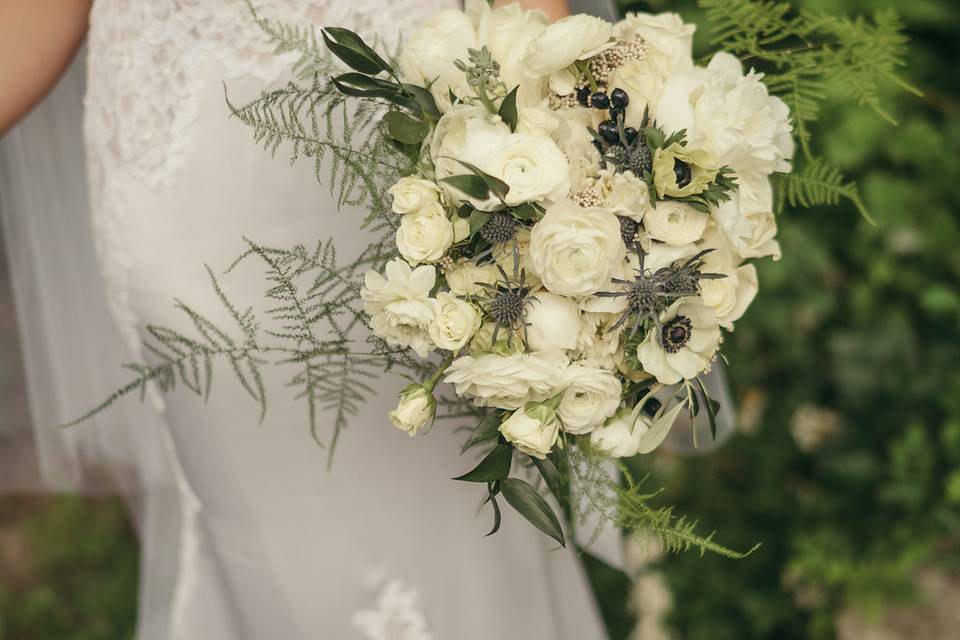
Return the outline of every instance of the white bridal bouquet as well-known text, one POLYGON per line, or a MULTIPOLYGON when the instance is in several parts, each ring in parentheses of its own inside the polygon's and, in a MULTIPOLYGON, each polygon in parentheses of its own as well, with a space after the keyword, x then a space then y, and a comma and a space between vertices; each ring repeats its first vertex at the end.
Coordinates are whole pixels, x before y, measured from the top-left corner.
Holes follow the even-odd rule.
POLYGON ((281 54, 299 55, 292 65, 298 81, 231 111, 271 151, 288 142, 296 156, 313 157, 318 179, 324 171, 340 203, 363 207, 370 246, 352 262, 341 262, 331 241, 286 250, 251 244, 248 254, 264 260, 272 309, 266 313, 279 327, 262 335, 258 319, 234 309, 215 279, 215 290, 243 331, 239 339, 183 305, 198 337, 151 326, 149 350, 160 364, 134 366, 138 378, 92 413, 153 380, 165 391, 179 383, 202 395, 209 391, 212 359, 225 357, 249 394, 266 409, 260 368, 279 352, 281 365, 299 368, 291 380, 306 401, 315 438, 318 406, 332 415, 334 444, 348 417, 373 390, 367 380, 387 369, 412 378, 388 420, 411 436, 424 435, 437 417, 467 420, 472 429, 462 451, 482 452, 474 468, 456 479, 483 485, 498 529, 501 499, 562 545, 586 513, 599 514, 601 522, 657 535, 668 549, 699 548, 733 556, 741 555, 693 532, 693 522, 654 507, 621 459, 656 451, 683 413, 709 424, 715 436, 718 404, 701 379, 720 358, 721 345, 759 292, 755 260, 780 257, 774 209, 850 201, 865 214, 856 186, 812 154, 810 129, 828 81, 878 112, 877 83, 895 78, 905 43, 894 15, 880 13, 873 22, 792 13, 788 5, 746 0, 701 0, 720 50, 700 63, 692 58, 693 27, 675 14, 630 14, 615 24, 584 14, 549 23, 542 12, 467 0, 465 11, 442 10, 408 37, 397 56, 383 54, 347 28, 325 27, 321 43, 312 29, 276 23, 250 12, 281 54), (764 68, 764 74, 744 65, 739 55, 764 68), (357 340, 358 326, 371 334, 357 340))

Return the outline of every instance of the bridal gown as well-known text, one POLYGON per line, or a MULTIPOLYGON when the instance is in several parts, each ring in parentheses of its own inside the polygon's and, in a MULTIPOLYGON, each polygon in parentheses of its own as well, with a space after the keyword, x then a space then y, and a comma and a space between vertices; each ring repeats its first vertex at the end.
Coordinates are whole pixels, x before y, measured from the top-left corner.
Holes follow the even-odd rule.
MULTIPOLYGON (((506 513, 500 533, 484 539, 492 514, 479 510, 482 486, 449 480, 472 466, 473 458, 457 456, 463 435, 441 422, 427 436, 412 438, 389 425, 385 413, 395 405, 400 382, 387 376, 341 438, 329 472, 326 451, 316 445, 308 432, 306 410, 277 374, 268 375, 270 410, 261 425, 257 408, 225 368, 219 368, 209 402, 183 390, 149 400, 162 417, 164 453, 176 479, 176 531, 150 543, 168 548, 159 561, 146 554, 143 572, 166 575, 171 589, 141 606, 141 637, 193 640, 283 639, 472 640, 592 640, 605 637, 579 561, 519 518, 506 513)), ((85 131, 93 228, 113 316, 135 350, 148 323, 191 330, 173 303, 178 298, 225 326, 231 325, 206 279, 205 264, 220 272, 244 250, 244 236, 268 245, 287 246, 333 236, 345 256, 365 246, 357 209, 338 210, 325 186, 316 184, 309 161, 293 165, 258 148, 242 123, 228 117, 223 84, 235 103, 255 97, 261 89, 286 81, 290 57, 278 58, 240 0, 95 0, 88 41, 85 131)), ((348 26, 393 47, 401 31, 449 4, 444 0, 255 0, 267 16, 299 24, 348 26)), ((263 307, 262 270, 251 261, 222 280, 237 307, 263 307)), ((329 416, 320 415, 320 436, 329 439, 329 416)))

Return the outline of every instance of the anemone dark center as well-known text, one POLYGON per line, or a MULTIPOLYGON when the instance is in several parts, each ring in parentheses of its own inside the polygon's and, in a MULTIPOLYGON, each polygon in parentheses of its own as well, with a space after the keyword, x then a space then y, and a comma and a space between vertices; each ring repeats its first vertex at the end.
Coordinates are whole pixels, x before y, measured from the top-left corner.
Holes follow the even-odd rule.
POLYGON ((523 316, 525 299, 526 295, 524 290, 500 290, 489 305, 489 313, 491 317, 498 325, 505 326, 513 326, 519 322, 523 316))
POLYGON ((664 349, 669 353, 676 353, 689 342, 692 334, 692 325, 690 320, 684 316, 677 316, 663 325, 661 336, 664 349))
POLYGON ((690 165, 684 162, 679 159, 675 158, 673 170, 674 171, 676 183, 678 188, 682 188, 690 184, 692 177, 692 171, 690 165))
POLYGON ((511 215, 501 212, 493 214, 483 226, 479 232, 482 238, 494 245, 505 243, 513 239, 516 234, 517 228, 517 222, 511 215))

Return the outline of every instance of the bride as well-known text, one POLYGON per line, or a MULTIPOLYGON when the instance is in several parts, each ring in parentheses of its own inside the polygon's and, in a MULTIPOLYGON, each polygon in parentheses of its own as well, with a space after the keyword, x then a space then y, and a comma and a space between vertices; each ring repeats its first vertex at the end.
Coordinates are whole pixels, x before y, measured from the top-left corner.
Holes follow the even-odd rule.
MULTIPOLYGON (((525 523, 507 517, 499 534, 483 539, 486 519, 478 519, 479 496, 473 485, 448 481, 463 471, 464 461, 456 456, 462 438, 441 424, 416 444, 385 422, 400 387, 383 379, 381 390, 351 422, 328 473, 326 452, 313 443, 302 407, 278 378, 265 381, 273 394, 266 420, 258 426, 258 412, 224 370, 208 403, 189 393, 151 396, 120 431, 97 435, 106 447, 129 437, 138 453, 130 459, 143 552, 139 637, 195 640, 284 639, 472 640, 502 638, 591 640, 605 636, 579 560, 525 523)), ((277 58, 241 0, 103 0, 60 3, 15 0, 0 7, 0 133, 9 127, 51 87, 86 33, 86 91, 83 124, 92 231, 103 281, 77 281, 83 262, 82 236, 60 237, 72 253, 55 253, 51 243, 77 220, 52 220, 40 253, 74 280, 40 312, 39 324, 21 323, 34 338, 53 322, 70 326, 41 349, 49 356, 58 344, 80 349, 108 331, 89 306, 104 298, 131 357, 141 358, 143 332, 149 323, 188 330, 173 304, 176 297, 215 320, 228 321, 211 290, 202 265, 221 270, 243 251, 243 237, 280 247, 332 236, 344 252, 362 248, 355 210, 339 210, 307 166, 289 167, 257 148, 242 125, 227 116, 222 83, 238 101, 285 80, 286 59, 277 58)), ((347 26, 392 47, 401 32, 453 3, 448 0, 257 0, 264 15, 296 24, 347 26)), ((89 348, 47 366, 62 378, 66 370, 111 370, 120 351, 89 348)), ((262 278, 254 264, 226 279, 230 296, 240 308, 261 304, 262 278)), ((75 381, 91 404, 116 381, 88 374, 75 381)), ((569 12, 563 0, 525 0, 556 18, 569 12)), ((52 171, 38 192, 54 199, 67 178, 52 171)), ((21 281, 22 300, 51 293, 21 281)), ((41 135, 75 138, 77 132, 46 127, 41 135)), ((35 383, 35 414, 50 402, 35 383)))

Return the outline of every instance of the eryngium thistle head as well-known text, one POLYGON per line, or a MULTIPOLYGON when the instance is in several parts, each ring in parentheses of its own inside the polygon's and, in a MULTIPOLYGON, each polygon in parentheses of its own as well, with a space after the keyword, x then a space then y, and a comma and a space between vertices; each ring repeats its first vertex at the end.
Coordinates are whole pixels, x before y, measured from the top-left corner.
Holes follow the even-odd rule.
POLYGON ((522 289, 499 290, 488 307, 488 312, 491 318, 498 325, 506 327, 513 327, 522 321, 524 313, 524 306, 526 302, 526 290, 522 289))
POLYGON ((628 249, 632 250, 637 241, 637 235, 640 228, 640 224, 631 218, 624 216, 618 216, 622 241, 628 249))
POLYGON ((510 214, 499 212, 493 214, 481 228, 479 232, 480 236, 488 242, 494 245, 500 244, 508 242, 514 238, 518 229, 518 223, 510 214))

